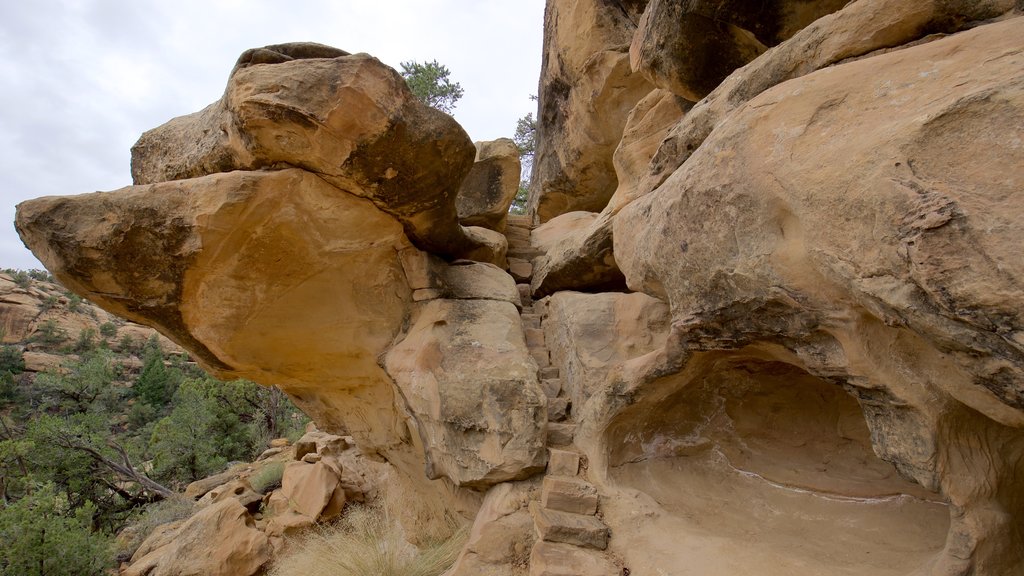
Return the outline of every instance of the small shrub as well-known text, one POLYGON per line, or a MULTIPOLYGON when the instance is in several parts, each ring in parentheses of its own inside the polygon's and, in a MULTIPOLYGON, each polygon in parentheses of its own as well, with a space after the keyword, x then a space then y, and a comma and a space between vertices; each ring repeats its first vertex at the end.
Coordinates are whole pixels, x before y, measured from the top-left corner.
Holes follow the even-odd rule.
POLYGON ((58 304, 59 300, 56 295, 50 295, 45 298, 40 306, 40 310, 43 312, 53 309, 58 304))
POLYGON ((81 312, 81 306, 83 301, 81 297, 75 294, 68 294, 68 307, 69 311, 76 313, 81 312))
POLYGON ((32 280, 28 273, 22 270, 6 270, 11 276, 16 285, 27 290, 31 286, 32 280))
POLYGON ((249 478, 249 482, 254 491, 264 494, 281 486, 285 466, 285 462, 271 462, 265 466, 255 474, 249 478))
POLYGON ((36 332, 33 334, 32 339, 43 344, 50 345, 56 345, 68 339, 67 331, 57 325, 53 319, 47 319, 37 327, 36 332))
POLYGON ((316 531, 297 543, 292 552, 278 561, 270 572, 270 576, 440 576, 452 565, 459 555, 467 534, 465 528, 458 529, 447 538, 415 547, 403 538, 403 530, 381 504, 351 506, 339 522, 316 531))
POLYGON ((39 269, 32 269, 27 272, 28 276, 37 281, 49 282, 51 283, 55 281, 54 276, 47 271, 39 269))
POLYGON ((116 337, 118 331, 117 326, 113 323, 108 321, 104 323, 99 326, 99 333, 103 338, 108 339, 116 337))
POLYGON ((9 345, 0 346, 0 373, 6 372, 15 375, 19 374, 24 371, 25 367, 22 350, 16 346, 9 345))
POLYGON ((73 351, 77 353, 84 353, 94 349, 96 346, 95 338, 96 332, 91 328, 85 328, 80 330, 78 338, 73 347, 73 351))

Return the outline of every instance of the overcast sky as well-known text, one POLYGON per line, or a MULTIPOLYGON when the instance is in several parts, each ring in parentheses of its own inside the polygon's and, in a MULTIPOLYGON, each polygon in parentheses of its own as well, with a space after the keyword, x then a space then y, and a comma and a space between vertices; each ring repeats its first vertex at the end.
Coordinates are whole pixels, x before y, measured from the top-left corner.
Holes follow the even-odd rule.
POLYGON ((435 59, 447 66, 466 92, 453 114, 475 141, 512 136, 517 118, 536 109, 528 95, 536 93, 541 57, 543 0, 231 0, 0 0, 0 187, 0 268, 42 267, 21 242, 13 228, 14 206, 22 200, 47 195, 65 195, 120 188, 130 184, 130 148, 143 131, 201 108, 220 97, 235 59, 246 48, 293 41, 314 41, 354 52, 368 52, 396 69, 401 61, 435 59))

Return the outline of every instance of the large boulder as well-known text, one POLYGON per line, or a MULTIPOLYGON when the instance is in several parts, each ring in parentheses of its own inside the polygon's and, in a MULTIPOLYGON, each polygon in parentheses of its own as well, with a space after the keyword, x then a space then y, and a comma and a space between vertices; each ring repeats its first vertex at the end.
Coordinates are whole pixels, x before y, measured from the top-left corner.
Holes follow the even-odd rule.
POLYGON ((479 247, 458 223, 455 204, 458 187, 472 166, 475 150, 464 130, 449 116, 419 102, 398 73, 367 54, 349 55, 343 51, 310 44, 272 46, 244 52, 232 72, 222 98, 202 111, 173 120, 144 134, 132 149, 134 184, 149 184, 232 171, 292 166, 311 171, 345 192, 370 199, 379 208, 399 220, 414 243, 425 250, 458 257, 479 247))
POLYGON ((509 208, 519 189, 521 168, 518 148, 510 138, 502 138, 492 141, 483 141, 475 143, 476 149, 475 161, 469 173, 463 181, 459 190, 456 205, 460 222, 466 226, 478 226, 500 231, 505 229, 509 208))
MULTIPOLYGON (((935 562, 937 572, 1010 574, 1024 569, 1021 537, 1024 436, 1024 263, 1016 242, 1024 233, 1024 213, 1016 193, 1024 174, 1024 148, 1016 144, 1024 121, 1024 59, 1020 50, 1024 18, 1013 18, 941 39, 815 72, 765 91, 720 120, 700 146, 655 191, 625 206, 615 220, 615 256, 631 287, 661 297, 671 304, 679 374, 668 378, 663 360, 652 362, 647 379, 621 372, 615 390, 629 389, 636 411, 613 424, 608 438, 647 438, 653 442, 613 453, 611 466, 634 458, 675 457, 711 448, 722 405, 740 436, 768 425, 754 417, 772 405, 793 406, 807 401, 783 398, 782 381, 795 393, 801 380, 839 416, 862 410, 866 431, 826 422, 819 429, 839 431, 826 477, 842 465, 856 471, 867 492, 854 493, 823 477, 823 486, 807 488, 855 495, 892 493, 883 471, 868 474, 871 452, 894 464, 901 475, 946 498, 951 509, 949 536, 908 532, 906 528, 946 517, 924 503, 875 524, 919 548, 916 556, 903 555, 901 566, 935 562), (689 416, 680 407, 697 406, 709 401, 705 414, 689 416), (626 422, 641 416, 652 425, 642 432, 626 422), (844 385, 859 403, 835 392, 835 383, 844 385), (746 390, 731 400, 725 386, 746 390), (843 465, 840 448, 852 459, 843 465)), ((804 440, 763 438, 763 450, 799 445, 804 440)), ((783 471, 753 472, 790 486, 783 471)), ((716 450, 739 468, 746 468, 722 446, 716 450)), ((871 543, 879 553, 897 541, 871 543)), ((793 434, 822 437, 807 429, 793 434)))
MULTIPOLYGON (((400 468, 402 481, 434 495, 437 507, 453 495, 443 484, 423 479, 425 448, 409 435, 427 415, 410 410, 377 359, 403 340, 415 301, 445 297, 468 303, 502 303, 516 315, 520 297, 510 277, 496 265, 468 261, 446 262, 456 255, 504 264, 505 238, 497 231, 458 225, 454 195, 473 161, 474 146, 454 120, 417 102, 398 74, 367 55, 348 56, 321 46, 280 45, 244 53, 233 71, 223 98, 203 113, 178 119, 143 136, 133 151, 136 185, 112 192, 37 199, 20 205, 16 224, 25 242, 65 286, 117 315, 153 326, 191 352, 204 367, 220 378, 244 378, 281 388, 326 431, 350 434, 366 455, 380 455, 400 468)), ((543 420, 543 404, 532 392, 524 368, 505 383, 526 382, 525 417, 502 421, 494 431, 500 439, 523 438, 523 445, 489 457, 493 475, 458 459, 438 473, 479 487, 536 470, 543 436, 533 419, 543 420)), ((506 339, 523 339, 520 325, 508 323, 506 339)), ((491 450, 464 440, 462 450, 480 452, 491 450)), ((504 389, 496 382, 490 395, 500 395, 504 389)), ((463 318, 437 319, 457 326, 463 318)))
POLYGON ((437 299, 422 303, 415 308, 406 337, 387 353, 383 363, 416 418, 416 428, 426 452, 426 471, 429 478, 447 477, 460 486, 482 488, 500 482, 528 477, 543 469, 545 462, 546 399, 537 379, 537 367, 526 346, 518 312, 512 303, 493 300, 459 300, 437 299))
POLYGON ((140 558, 134 559, 132 564, 121 573, 125 576, 249 576, 260 573, 271 558, 272 550, 268 537, 254 526, 254 521, 245 508, 237 499, 229 498, 205 508, 170 532, 160 535, 165 543, 140 558))

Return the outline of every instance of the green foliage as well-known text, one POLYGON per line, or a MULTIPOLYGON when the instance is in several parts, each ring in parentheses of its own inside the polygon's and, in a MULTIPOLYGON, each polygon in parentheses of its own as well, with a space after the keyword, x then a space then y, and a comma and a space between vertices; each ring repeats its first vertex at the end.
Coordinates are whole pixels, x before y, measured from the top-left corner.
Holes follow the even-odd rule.
POLYGON ((165 364, 164 356, 155 337, 146 344, 144 351, 144 365, 141 373, 134 387, 135 394, 143 401, 157 408, 163 407, 169 403, 182 379, 182 375, 180 371, 168 368, 165 364))
POLYGON ((33 340, 42 344, 51 346, 59 344, 67 340, 68 338, 67 332, 52 319, 47 319, 38 326, 32 338, 33 340))
POLYGON ((107 321, 109 322, 105 322, 99 326, 99 332, 102 337, 106 339, 110 339, 116 337, 118 331, 117 327, 114 323, 107 321))
POLYGON ((175 399, 175 406, 169 415, 156 423, 152 432, 149 447, 153 460, 153 472, 156 477, 168 481, 186 483, 202 478, 223 468, 228 460, 222 453, 224 438, 214 432, 220 424, 217 420, 214 403, 204 395, 202 389, 193 381, 186 381, 179 389, 175 399))
POLYGON ((0 348, 0 404, 16 401, 18 394, 18 382, 16 377, 24 371, 25 367, 22 350, 18 346, 5 345, 0 348))
POLYGON ((26 272, 30 278, 38 281, 49 282, 55 282, 54 276, 46 270, 36 269, 31 269, 26 272))
POLYGON ((124 353, 129 354, 136 353, 140 351, 137 343, 131 334, 126 333, 120 338, 117 349, 124 353))
POLYGON ((9 373, 13 375, 17 375, 24 371, 25 367, 22 350, 19 347, 11 345, 3 345, 0 349, 0 373, 9 373))
POLYGON ((509 213, 520 215, 526 214, 529 195, 529 188, 527 184, 521 182, 509 209, 509 213))
POLYGON ((40 311, 45 312, 50 310, 54 308, 59 302, 58 296, 50 294, 45 298, 40 306, 40 311))
POLYGON ((170 498, 148 505, 131 519, 119 538, 125 538, 118 542, 118 548, 116 556, 119 562, 128 561, 154 529, 161 525, 189 518, 193 514, 195 504, 191 499, 183 497, 170 498))
POLYGON ((119 390, 112 385, 117 374, 110 351, 100 349, 84 354, 80 362, 66 363, 62 372, 45 372, 36 376, 35 385, 41 396, 46 407, 63 415, 100 411, 109 411, 119 404, 122 396, 119 390))
MULTIPOLYGON (((519 152, 522 169, 521 174, 521 179, 517 193, 510 207, 509 213, 525 215, 529 196, 529 188, 534 156, 536 149, 536 139, 537 123, 532 112, 518 119, 513 139, 519 152)), ((536 96, 531 96, 531 100, 537 100, 536 96)))
POLYGON ((513 138, 513 140, 517 147, 521 158, 525 157, 532 158, 536 149, 536 121, 531 112, 517 120, 516 129, 513 138))
POLYGON ((75 313, 81 312, 81 308, 83 300, 80 296, 69 292, 68 297, 68 310, 75 313))
POLYGON ((111 540, 106 534, 90 529, 95 508, 90 502, 74 508, 52 484, 45 484, 38 487, 30 494, 5 507, 0 508, 0 565, 0 576, 33 576, 56 575, 102 576, 111 566, 111 540))
POLYGON ((32 280, 31 276, 25 271, 21 270, 5 269, 4 272, 10 275, 17 286, 27 290, 31 286, 32 280))
POLYGON ((72 348, 73 351, 80 354, 88 352, 94 349, 97 345, 95 340, 96 336, 96 331, 91 328, 83 328, 80 331, 77 339, 72 348))
POLYGON ((249 482, 254 491, 264 494, 281 486, 285 467, 285 462, 270 462, 249 478, 249 482))
POLYGON ((447 67, 435 61, 420 63, 416 61, 401 62, 401 74, 415 96, 425 104, 436 109, 450 114, 458 101, 465 93, 458 82, 451 82, 449 78, 450 72, 447 67))

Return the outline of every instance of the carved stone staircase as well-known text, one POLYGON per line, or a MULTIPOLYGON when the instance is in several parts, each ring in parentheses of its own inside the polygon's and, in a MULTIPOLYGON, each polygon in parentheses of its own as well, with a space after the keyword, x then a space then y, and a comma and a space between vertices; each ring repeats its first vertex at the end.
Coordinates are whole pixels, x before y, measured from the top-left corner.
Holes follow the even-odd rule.
POLYGON ((539 368, 539 380, 548 399, 548 432, 549 460, 547 470, 542 482, 541 499, 529 504, 538 538, 530 556, 530 576, 620 576, 623 572, 602 551, 606 549, 610 535, 608 526, 598 517, 599 497, 596 488, 581 473, 581 455, 572 444, 576 426, 572 418, 568 391, 564 390, 558 368, 553 366, 542 326, 543 310, 536 308, 529 291, 534 259, 542 254, 530 245, 531 222, 527 217, 510 215, 507 229, 509 269, 517 284, 523 305, 521 316, 526 343, 539 368))

